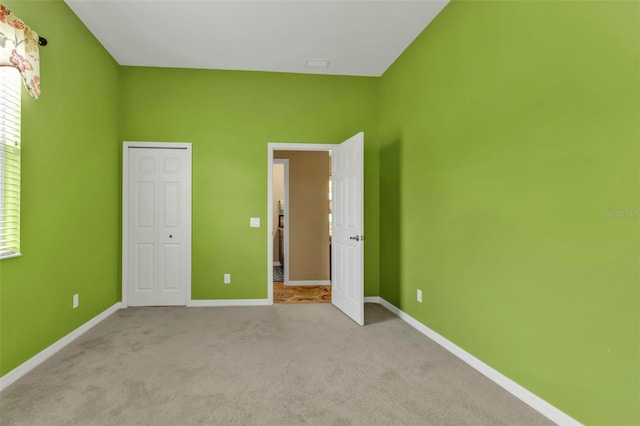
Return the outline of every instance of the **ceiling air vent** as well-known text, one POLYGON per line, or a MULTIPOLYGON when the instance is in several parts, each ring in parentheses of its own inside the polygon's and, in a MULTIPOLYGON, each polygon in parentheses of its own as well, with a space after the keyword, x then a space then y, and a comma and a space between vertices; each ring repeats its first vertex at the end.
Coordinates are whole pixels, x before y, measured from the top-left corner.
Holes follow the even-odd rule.
POLYGON ((322 68, 327 69, 329 66, 331 61, 328 59, 313 59, 309 58, 311 59, 306 59, 305 63, 306 67, 311 68, 322 68))

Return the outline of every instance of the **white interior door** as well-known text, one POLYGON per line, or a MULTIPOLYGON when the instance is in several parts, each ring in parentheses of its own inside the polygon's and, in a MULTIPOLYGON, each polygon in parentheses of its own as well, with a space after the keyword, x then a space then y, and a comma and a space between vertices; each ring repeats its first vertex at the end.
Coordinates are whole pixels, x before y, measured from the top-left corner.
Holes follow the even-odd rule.
POLYGON ((333 196, 332 245, 332 303, 360 325, 364 325, 364 266, 363 247, 364 243, 363 194, 363 153, 364 135, 361 131, 332 150, 332 180, 333 196))
POLYGON ((125 155, 128 155, 128 172, 126 176, 127 198, 125 213, 128 231, 125 235, 126 255, 124 262, 127 302, 127 306, 185 305, 187 300, 186 289, 190 286, 191 166, 190 148, 161 148, 125 145, 125 155))

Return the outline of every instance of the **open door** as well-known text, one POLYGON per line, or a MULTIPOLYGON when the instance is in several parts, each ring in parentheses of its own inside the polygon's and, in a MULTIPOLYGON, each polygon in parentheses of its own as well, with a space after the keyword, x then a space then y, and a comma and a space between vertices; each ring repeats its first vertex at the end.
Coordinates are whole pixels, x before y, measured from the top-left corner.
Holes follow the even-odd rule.
POLYGON ((363 196, 363 153, 364 133, 360 132, 332 150, 332 178, 333 200, 332 239, 332 303, 338 308, 360 325, 364 325, 364 261, 363 252, 364 241, 363 196))

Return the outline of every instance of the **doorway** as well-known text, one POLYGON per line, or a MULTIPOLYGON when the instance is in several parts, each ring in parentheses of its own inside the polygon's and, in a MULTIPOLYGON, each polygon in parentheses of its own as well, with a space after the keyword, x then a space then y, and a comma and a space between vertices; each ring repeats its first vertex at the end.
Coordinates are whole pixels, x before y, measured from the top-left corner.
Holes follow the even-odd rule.
POLYGON ((268 197, 267 222, 268 226, 267 275, 267 296, 270 304, 273 304, 273 291, 274 287, 272 270, 273 260, 273 202, 273 172, 274 152, 279 150, 288 151, 331 151, 332 188, 335 192, 332 202, 334 214, 332 224, 332 234, 330 272, 332 279, 332 304, 360 325, 364 325, 364 248, 363 181, 364 135, 362 131, 340 144, 268 143, 268 197))
MULTIPOLYGON (((284 256, 274 256, 274 260, 280 259, 286 270, 284 284, 288 286, 307 286, 330 285, 330 259, 329 200, 330 160, 329 151, 295 151, 275 150, 274 155, 274 171, 273 194, 281 196, 274 198, 274 226, 283 225, 274 232, 280 235, 280 240, 284 242, 284 256), (278 163, 286 160, 288 167, 288 178, 285 183, 288 195, 285 200, 283 196, 284 188, 278 195, 278 163), (278 208, 280 203, 280 214, 276 217, 275 212, 278 208)), ((279 252, 279 246, 274 244, 274 252, 279 252)))
POLYGON ((191 292, 191 143, 124 142, 123 147, 123 194, 122 297, 124 306, 164 306, 187 305, 191 292))
POLYGON ((330 260, 330 223, 329 219, 330 197, 330 157, 328 151, 298 151, 274 150, 273 181, 274 240, 273 249, 274 271, 273 275, 274 287, 274 303, 288 304, 329 303, 331 299, 330 260))

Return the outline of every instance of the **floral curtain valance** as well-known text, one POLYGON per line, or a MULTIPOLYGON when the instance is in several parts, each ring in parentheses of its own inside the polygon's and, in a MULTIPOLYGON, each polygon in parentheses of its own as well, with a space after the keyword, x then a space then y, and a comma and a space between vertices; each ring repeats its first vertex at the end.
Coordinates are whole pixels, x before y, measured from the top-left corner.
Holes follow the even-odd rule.
POLYGON ((4 5, 0 4, 0 66, 8 66, 17 68, 22 76, 25 86, 33 98, 37 99, 40 95, 40 77, 39 64, 38 35, 7 9, 4 5))

